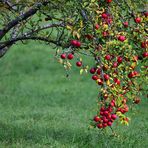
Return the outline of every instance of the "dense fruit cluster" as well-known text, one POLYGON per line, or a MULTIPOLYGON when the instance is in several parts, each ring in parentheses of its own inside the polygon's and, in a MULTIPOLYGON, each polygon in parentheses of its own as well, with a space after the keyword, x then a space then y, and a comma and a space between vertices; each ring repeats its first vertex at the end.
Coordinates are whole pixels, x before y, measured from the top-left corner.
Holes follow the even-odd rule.
POLYGON ((92 56, 94 60, 94 65, 90 69, 82 63, 82 59, 76 62, 76 66, 83 68, 80 70, 89 70, 92 80, 96 82, 99 87, 98 103, 98 108, 97 115, 93 119, 91 125, 100 128, 111 127, 114 121, 118 118, 121 123, 128 125, 129 119, 126 114, 129 110, 129 106, 140 103, 140 94, 141 86, 140 82, 142 78, 146 76, 147 70, 146 62, 148 57, 148 44, 146 31, 145 26, 148 17, 147 12, 141 13, 129 13, 131 9, 127 3, 119 4, 112 0, 101 0, 97 2, 92 2, 89 7, 94 13, 93 20, 92 17, 87 14, 90 21, 91 22, 87 21, 87 25, 81 18, 80 21, 76 26, 69 26, 72 36, 69 42, 70 46, 70 51, 67 57, 65 53, 61 54, 61 58, 71 60, 75 53, 78 57, 80 52, 84 51, 85 55, 92 56), (123 18, 122 14, 118 15, 116 13, 116 9, 120 10, 123 7, 127 6, 129 10, 123 18), (89 29, 86 29, 86 25, 89 29))
POLYGON ((113 113, 111 112, 113 112, 113 108, 110 106, 107 108, 103 108, 103 106, 100 110, 100 118, 99 116, 95 116, 94 119, 95 123, 96 121, 96 126, 99 128, 104 128, 108 126, 112 126, 112 124, 115 120, 117 117, 117 115, 113 113))

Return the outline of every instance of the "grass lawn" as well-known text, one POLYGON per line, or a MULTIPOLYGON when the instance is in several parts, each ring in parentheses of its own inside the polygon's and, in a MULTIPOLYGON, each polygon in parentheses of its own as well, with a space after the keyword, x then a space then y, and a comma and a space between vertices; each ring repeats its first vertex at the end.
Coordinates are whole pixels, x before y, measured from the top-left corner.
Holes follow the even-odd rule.
POLYGON ((95 115, 97 90, 96 84, 92 82, 89 75, 80 76, 78 68, 74 67, 69 78, 65 78, 65 72, 63 68, 53 57, 53 50, 48 46, 33 42, 26 45, 18 45, 11 48, 4 58, 0 59, 0 148, 75 148, 148 148, 148 103, 147 98, 142 98, 141 105, 136 107, 128 116, 132 118, 129 127, 119 126, 114 125, 113 127, 119 135, 117 137, 111 136, 111 129, 101 132, 97 129, 88 130, 89 123, 89 119, 95 115))

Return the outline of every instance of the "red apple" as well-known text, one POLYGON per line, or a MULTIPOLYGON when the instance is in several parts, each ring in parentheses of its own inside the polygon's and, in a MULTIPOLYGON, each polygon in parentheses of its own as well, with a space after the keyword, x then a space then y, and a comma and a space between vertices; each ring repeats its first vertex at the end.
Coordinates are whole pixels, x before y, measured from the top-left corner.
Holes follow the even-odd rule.
POLYGON ((63 54, 62 53, 60 57, 62 58, 60 59, 66 59, 66 54, 64 53, 63 54))
POLYGON ((108 126, 112 126, 112 122, 110 120, 107 124, 108 126))
POLYGON ((119 63, 122 63, 123 59, 120 55, 117 59, 118 64, 119 63))
POLYGON ((81 47, 81 42, 80 42, 76 40, 71 40, 71 42, 70 42, 72 46, 77 47, 81 47))
POLYGON ((92 78, 93 80, 97 80, 98 78, 98 76, 97 75, 93 75, 92 78))
POLYGON ((111 0, 106 0, 107 3, 111 3, 113 1, 111 0))
POLYGON ((91 68, 90 71, 91 74, 94 74, 96 72, 96 68, 91 68))
POLYGON ((120 80, 118 78, 114 78, 114 82, 118 85, 120 85, 120 80))
POLYGON ((148 52, 144 52, 143 55, 144 58, 148 57, 148 52))
POLYGON ((83 62, 80 61, 76 62, 76 64, 79 68, 80 67, 82 66, 82 63, 83 62))
POLYGON ((127 28, 128 26, 128 22, 123 22, 124 27, 127 28))
POLYGON ((148 12, 144 12, 145 17, 148 17, 148 12))
POLYGON ((97 74, 100 75, 101 73, 101 68, 98 68, 97 70, 97 74))
POLYGON ((105 80, 109 80, 110 78, 108 74, 104 74, 104 78, 105 80))
POLYGON ((137 23, 141 23, 141 18, 139 17, 137 17, 133 20, 137 23))
POLYGON ((122 35, 121 34, 118 38, 119 41, 124 42, 126 39, 126 37, 122 35))
POLYGON ((103 123, 103 128, 107 127, 107 123, 103 123))
POLYGON ((97 116, 96 116, 92 119, 96 122, 98 122, 102 119, 100 118, 97 116))
POLYGON ((97 30, 99 29, 99 25, 97 23, 95 26, 96 31, 97 30))
POLYGON ((116 62, 114 62, 112 67, 114 68, 118 67, 118 63, 116 62))
POLYGON ((102 18, 106 19, 107 17, 108 19, 108 15, 106 13, 102 13, 102 18))
POLYGON ((111 61, 111 54, 110 56, 109 54, 105 56, 105 59, 109 61, 110 59, 111 61))
POLYGON ((147 45, 148 43, 145 41, 141 43, 141 48, 147 48, 147 45))
POLYGON ((103 85, 103 80, 101 79, 96 80, 98 81, 98 85, 103 85))
POLYGON ((106 37, 110 34, 106 31, 102 32, 103 37, 106 37))
POLYGON ((116 114, 112 114, 111 117, 114 121, 117 117, 116 114))
POLYGON ((100 124, 97 124, 97 126, 99 129, 104 127, 103 126, 100 122, 100 124))
POLYGON ((70 61, 71 60, 75 57, 74 56, 71 52, 70 55, 69 53, 67 57, 70 61))

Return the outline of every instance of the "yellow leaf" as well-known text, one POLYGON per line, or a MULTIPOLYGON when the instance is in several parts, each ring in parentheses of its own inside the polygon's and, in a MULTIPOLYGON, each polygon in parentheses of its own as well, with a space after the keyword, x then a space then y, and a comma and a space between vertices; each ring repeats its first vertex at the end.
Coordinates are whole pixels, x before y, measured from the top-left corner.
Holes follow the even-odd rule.
POLYGON ((73 30, 72 26, 68 25, 65 27, 69 30, 73 30))
POLYGON ((82 58, 80 58, 81 63, 82 62, 82 58))
POLYGON ((116 111, 116 115, 120 117, 122 114, 122 113, 118 111, 117 113, 116 111))
POLYGON ((110 85, 110 80, 107 80, 106 84, 109 85, 110 85))
POLYGON ((80 27, 83 28, 83 21, 81 19, 80 23, 80 27))
POLYGON ((79 39, 80 38, 80 34, 76 31, 73 31, 73 37, 75 37, 75 36, 79 39))
POLYGON ((81 76, 84 70, 85 69, 83 69, 80 70, 80 74, 81 76))
POLYGON ((61 64, 63 64, 63 60, 60 58, 59 57, 58 62, 61 64))

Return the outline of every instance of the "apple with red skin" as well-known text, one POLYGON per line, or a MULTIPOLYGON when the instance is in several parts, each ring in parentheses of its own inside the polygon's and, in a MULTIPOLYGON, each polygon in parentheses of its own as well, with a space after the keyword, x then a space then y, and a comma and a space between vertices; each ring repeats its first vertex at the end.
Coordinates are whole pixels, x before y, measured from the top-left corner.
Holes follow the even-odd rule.
POLYGON ((142 54, 144 58, 148 57, 148 52, 145 52, 142 54))
POLYGON ((111 61, 111 54, 110 56, 109 54, 105 56, 105 59, 109 61, 110 59, 111 61))
POLYGON ((81 42, 77 41, 76 47, 79 47, 77 48, 81 47, 81 42))
POLYGON ((72 46, 77 47, 77 48, 81 47, 81 42, 77 40, 71 40, 71 42, 70 42, 72 46))
POLYGON ((101 68, 98 68, 97 70, 97 74, 100 75, 101 73, 101 68))
POLYGON ((135 75, 135 73, 134 72, 130 72, 128 75, 129 78, 133 78, 135 75))
POLYGON ((110 102, 110 106, 113 107, 115 106, 115 103, 114 102, 110 102))
POLYGON ((76 62, 76 64, 79 68, 80 67, 82 66, 82 63, 83 62, 80 61, 76 62))
POLYGON ((122 35, 121 34, 118 38, 119 41, 124 42, 126 39, 126 37, 122 35))
POLYGON ((137 17, 133 20, 137 23, 141 23, 141 18, 139 17, 137 17))
POLYGON ((119 63, 122 63, 123 59, 120 55, 117 59, 118 64, 119 63))
POLYGON ((98 85, 103 85, 103 80, 101 79, 96 80, 98 81, 98 85))
POLYGON ((93 120, 96 122, 98 122, 102 119, 100 117, 96 116, 95 116, 93 120))
POLYGON ((108 126, 112 126, 112 122, 110 121, 108 122, 107 123, 108 126))
POLYGON ((104 74, 104 78, 105 80, 109 80, 110 78, 111 77, 107 74, 104 74))
POLYGON ((107 3, 111 3, 113 1, 111 0, 106 0, 107 3))
POLYGON ((128 26, 128 22, 123 22, 124 27, 127 28, 128 26))
POLYGON ((90 71, 91 74, 94 74, 96 72, 96 68, 91 68, 90 71))
POLYGON ((115 106, 115 100, 112 100, 110 103, 110 108, 115 106))
POLYGON ((144 12, 145 17, 148 17, 148 12, 144 12))
MULTIPOLYGON (((113 109, 110 105, 107 109, 110 113, 114 110, 113 109)), ((115 105, 114 104, 114 106, 115 106, 115 105)), ((109 116, 109 115, 108 114, 108 116, 109 116)))
POLYGON ((106 31, 102 32, 103 37, 106 37, 110 34, 106 31))
POLYGON ((104 112, 106 110, 104 109, 106 108, 102 107, 101 106, 100 111, 104 112))
POLYGON ((117 115, 116 114, 112 114, 111 117, 114 121, 117 117, 117 115))
POLYGON ((97 75, 93 75, 92 78, 93 80, 97 80, 98 78, 98 76, 97 75))
POLYGON ((118 67, 118 63, 116 62, 114 62, 112 67, 114 68, 118 67))
POLYGON ((99 129, 103 128, 103 126, 100 122, 100 124, 97 124, 97 126, 99 129))
POLYGON ((108 17, 109 16, 105 13, 102 13, 102 18, 107 19, 108 17))
POLYGON ((144 42, 141 42, 141 48, 147 48, 147 44, 148 44, 145 40, 144 42))
POLYGON ((104 115, 107 116, 108 116, 109 112, 108 111, 104 111, 104 115))
POLYGON ((108 120, 111 120, 111 114, 109 114, 106 116, 108 120))
POLYGON ((118 85, 120 85, 120 80, 118 78, 114 78, 114 82, 118 85))
POLYGON ((96 31, 97 30, 99 29, 99 25, 97 23, 95 26, 96 31))
POLYGON ((104 114, 104 112, 102 111, 100 111, 100 115, 103 116, 104 114))
POLYGON ((77 40, 71 40, 71 42, 70 42, 72 46, 76 46, 77 44, 77 40))
POLYGON ((103 128, 107 127, 107 123, 103 123, 103 128))
POLYGON ((139 73, 137 71, 133 71, 134 76, 138 76, 139 73))
POLYGON ((62 53, 60 57, 62 58, 60 59, 66 59, 66 54, 64 53, 63 54, 62 53))
POLYGON ((74 56, 71 52, 70 55, 69 53, 67 57, 70 61, 71 60, 75 57, 74 56))
POLYGON ((108 122, 108 120, 105 116, 105 118, 103 118, 103 122, 106 123, 108 122))

